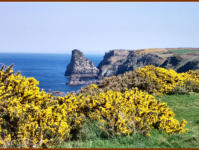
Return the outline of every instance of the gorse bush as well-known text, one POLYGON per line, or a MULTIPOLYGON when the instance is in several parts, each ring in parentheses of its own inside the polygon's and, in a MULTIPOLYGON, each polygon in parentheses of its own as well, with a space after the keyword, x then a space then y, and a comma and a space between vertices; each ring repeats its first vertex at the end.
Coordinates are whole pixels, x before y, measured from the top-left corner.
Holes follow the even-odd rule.
POLYGON ((138 75, 146 81, 147 81, 148 84, 147 84, 146 88, 151 94, 152 92, 158 95, 165 94, 167 94, 171 92, 182 80, 179 76, 177 72, 171 69, 166 69, 158 67, 150 66, 146 66, 144 67, 139 69, 135 71, 138 75))
MULTIPOLYGON (((124 92, 124 91, 136 88, 136 87, 141 90, 146 91, 151 94, 157 95, 168 94, 174 94, 175 92, 186 93, 194 91, 192 92, 198 92, 199 90, 199 71, 191 71, 184 73, 178 73, 174 70, 170 69, 166 69, 150 65, 141 68, 134 71, 125 73, 121 75, 109 77, 102 80, 100 84, 98 86, 101 92, 102 91, 106 91, 111 89, 116 91, 120 91, 124 92)), ((86 89, 85 87, 81 90, 86 89)))
POLYGON ((12 69, 10 67, 5 70, 1 69, 0 76, 0 122, 0 128, 1 134, 0 140, 1 144, 5 147, 9 147, 11 146, 16 147, 20 146, 25 147, 33 147, 40 146, 47 142, 51 142, 47 139, 58 137, 60 141, 61 140, 68 136, 70 129, 67 124, 67 119, 61 111, 57 112, 55 111, 56 107, 56 101, 53 101, 54 97, 50 94, 43 91, 39 91, 38 84, 39 82, 32 78, 26 78, 22 76, 18 73, 14 74, 12 69), (50 137, 48 136, 50 132, 50 137))
MULTIPOLYGON (((107 127, 108 125, 109 133, 113 135, 130 134, 137 132, 142 134, 149 135, 149 132, 152 127, 162 130, 166 131, 168 133, 182 133, 186 131, 184 128, 186 122, 184 119, 180 124, 174 117, 174 113, 167 107, 166 103, 162 103, 156 100, 153 96, 139 90, 135 89, 136 90, 130 90, 123 93, 115 91, 110 90, 106 92, 101 92, 97 95, 91 96, 92 97, 87 97, 86 101, 83 101, 84 105, 82 106, 86 106, 89 113, 87 116, 92 120, 97 120, 107 127), (86 105, 87 102, 90 105, 86 105)), ((91 86, 91 88, 97 88, 92 86, 91 86)))
MULTIPOLYGON (((32 78, 26 78, 20 75, 20 73, 14 73, 12 67, 4 68, 3 66, 0 71, 0 145, 3 147, 46 147, 65 141, 78 138, 78 136, 85 136, 86 126, 87 122, 98 122, 95 127, 96 131, 100 129, 102 131, 100 136, 109 137, 115 135, 127 135, 137 133, 149 135, 152 128, 158 129, 170 134, 177 133, 182 133, 186 131, 185 126, 186 122, 184 119, 180 122, 174 118, 174 113, 170 110, 166 104, 156 100, 153 96, 136 88, 130 90, 128 86, 124 91, 104 90, 97 85, 92 84, 84 88, 78 93, 70 93, 62 97, 55 97, 50 94, 40 90, 38 86, 39 82, 32 78)), ((91 134, 88 138, 96 136, 97 132, 95 134, 91 134)))
POLYGON ((146 66, 144 67, 136 70, 132 72, 128 72, 121 75, 106 78, 98 85, 100 89, 102 89, 105 91, 110 89, 123 92, 130 89, 134 89, 136 87, 151 94, 161 95, 162 94, 170 93, 173 89, 173 88, 177 86, 182 79, 179 77, 178 73, 173 70, 169 69, 169 70, 163 68, 152 66, 146 66))
POLYGON ((195 70, 194 72, 194 70, 190 70, 190 71, 183 73, 180 74, 181 78, 183 78, 183 85, 184 89, 187 89, 188 91, 195 92, 199 92, 199 70, 195 70))

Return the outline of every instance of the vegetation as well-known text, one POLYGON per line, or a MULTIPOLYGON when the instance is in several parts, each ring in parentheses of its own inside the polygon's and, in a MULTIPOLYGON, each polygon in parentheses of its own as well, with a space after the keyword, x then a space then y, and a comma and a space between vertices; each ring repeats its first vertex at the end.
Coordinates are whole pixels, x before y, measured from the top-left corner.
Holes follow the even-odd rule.
MULTIPOLYGON (((128 72, 121 75, 109 77, 104 79, 98 86, 99 87, 99 91, 106 91, 111 89, 112 90, 124 92, 124 91, 133 89, 137 88, 139 89, 147 92, 154 95, 173 94, 177 92, 177 93, 181 93, 198 92, 199 88, 199 71, 189 71, 185 73, 178 73, 175 71, 171 69, 166 69, 149 65, 151 66, 146 66, 136 70, 132 72, 128 72)), ((80 92, 83 93, 87 93, 92 94, 92 91, 90 91, 85 87, 83 88, 82 88, 80 92)))
POLYGON ((171 50, 169 51, 175 54, 182 54, 195 52, 199 52, 198 50, 188 49, 180 49, 176 50, 171 50))
MULTIPOLYGON (((128 73, 115 77, 111 77, 106 79, 99 85, 92 84, 81 89, 80 93, 70 93, 63 97, 55 97, 50 94, 43 91, 38 88, 38 82, 33 78, 25 78, 18 73, 14 74, 12 66, 7 68, 2 67, 0 71, 0 147, 52 147, 56 145, 70 147, 79 147, 79 143, 83 147, 97 146, 92 144, 89 146, 87 142, 99 143, 106 142, 112 145, 117 141, 123 146, 142 147, 151 147, 151 143, 157 143, 158 146, 162 144, 157 142, 160 139, 169 140, 165 143, 160 140, 165 147, 178 147, 179 143, 173 145, 174 139, 179 138, 183 143, 184 137, 189 138, 191 133, 198 129, 192 121, 196 118, 190 118, 188 111, 185 116, 188 121, 188 127, 196 127, 189 130, 185 127, 187 123, 182 112, 182 108, 192 109, 199 104, 196 99, 197 95, 186 95, 180 101, 178 96, 173 95, 169 96, 163 94, 174 94, 179 93, 188 94, 199 91, 199 71, 191 71, 179 74, 174 71, 152 66, 146 66, 133 72, 128 73), (181 104, 182 106, 173 110, 171 108, 177 107, 172 103, 176 103, 177 106, 181 104), (135 146, 135 141, 142 145, 135 146), (192 96, 194 100, 186 100, 192 96), (192 106, 189 102, 196 103, 192 106), (178 114, 176 119, 174 112, 178 114), (140 143, 139 140, 144 140, 144 142, 140 143), (182 104, 183 100, 184 108, 182 104)), ((194 138, 198 137, 196 132, 194 138)))
POLYGON ((150 49, 145 49, 134 51, 136 55, 139 55, 149 53, 168 53, 168 50, 166 49, 152 48, 150 49))
MULTIPOLYGON (((198 120, 199 112, 198 108, 199 106, 199 94, 195 93, 192 93, 188 95, 177 95, 179 94, 171 95, 166 95, 159 97, 162 101, 168 104, 168 106, 172 109, 175 114, 177 119, 182 120, 180 119, 185 118, 187 121, 187 126, 190 130, 186 133, 182 134, 177 134, 173 135, 164 133, 164 132, 153 129, 151 131, 151 136, 149 137, 144 136, 140 134, 135 134, 128 136, 118 136, 107 139, 97 136, 93 136, 92 140, 91 138, 83 140, 71 141, 63 143, 54 147, 61 148, 73 148, 77 147, 90 148, 198 148, 199 146, 199 118, 198 120)), ((91 127, 90 128, 89 133, 90 133, 88 136, 93 133, 97 132, 96 130, 91 127)))

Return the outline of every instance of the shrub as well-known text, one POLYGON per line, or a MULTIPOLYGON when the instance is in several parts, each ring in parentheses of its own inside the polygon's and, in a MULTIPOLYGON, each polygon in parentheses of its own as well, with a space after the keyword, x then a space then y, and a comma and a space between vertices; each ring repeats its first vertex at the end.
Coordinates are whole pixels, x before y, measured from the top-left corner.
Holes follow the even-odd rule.
POLYGON ((85 103, 89 103, 89 108, 86 104, 89 115, 85 113, 91 120, 97 120, 101 122, 107 128, 108 125, 108 132, 113 135, 130 134, 137 132, 143 134, 148 135, 151 128, 153 127, 162 130, 166 131, 168 133, 182 133, 186 131, 184 128, 186 122, 184 119, 180 124, 174 117, 174 113, 167 107, 166 103, 162 103, 156 100, 153 96, 139 90, 135 88, 135 90, 126 91, 123 93, 115 91, 110 90, 106 92, 101 92, 97 95, 92 96, 87 98, 85 103))
POLYGON ((39 91, 38 82, 33 78, 26 78, 22 76, 18 73, 14 74, 11 66, 6 69, 1 68, 0 75, 0 131, 1 133, 0 140, 4 147, 37 147, 43 145, 47 142, 51 142, 50 140, 54 138, 59 137, 61 141, 63 138, 68 137, 70 129, 67 123, 67 114, 65 118, 64 113, 65 112, 57 111, 56 108, 57 101, 53 101, 54 97, 50 94, 43 91, 39 91))
MULTIPOLYGON (((151 95, 136 88, 134 90, 130 90, 123 92, 110 90, 103 92, 98 86, 93 84, 83 88, 86 92, 76 94, 74 93, 70 93, 63 97, 55 97, 50 94, 43 91, 38 88, 39 82, 32 78, 25 78, 18 73, 14 74, 12 67, 5 68, 7 69, 2 68, 0 72, 0 144, 4 147, 47 147, 70 139, 74 139, 79 135, 85 135, 86 126, 87 122, 96 122, 100 123, 94 127, 96 131, 100 129, 103 136, 108 137, 115 135, 125 135, 132 134, 137 132, 148 136, 152 127, 164 131, 167 133, 182 133, 186 131, 185 127, 186 121, 184 120, 180 122, 174 118, 174 113, 168 108, 166 104, 158 101, 151 95)), ((90 138, 94 137, 96 133, 95 133, 86 138, 90 138)))
MULTIPOLYGON (((174 113, 167 107, 166 103, 162 103, 158 101, 151 95, 145 92, 143 92, 137 89, 126 91, 122 93, 118 91, 114 91, 110 90, 106 92, 95 93, 84 95, 80 93, 76 96, 76 101, 71 103, 76 108, 75 112, 77 112, 84 118, 87 118, 86 120, 97 121, 101 124, 100 128, 109 136, 118 135, 123 135, 132 134, 137 132, 145 135, 149 135, 151 128, 156 128, 162 130, 167 132, 165 133, 182 133, 186 131, 184 128, 186 122, 184 119, 180 124, 174 117, 174 113)), ((75 134, 82 134, 81 127, 85 125, 85 120, 86 119, 82 119, 82 121, 80 124, 80 128, 75 128, 76 130, 75 134)), ((98 88, 97 85, 90 85, 85 88, 95 92, 98 88)), ((69 98, 63 97, 59 97, 63 100, 65 100, 69 98)))
POLYGON ((147 91, 153 92, 157 94, 158 95, 170 93, 181 81, 182 83, 182 79, 179 77, 177 72, 171 69, 166 69, 158 67, 152 66, 146 66, 144 67, 139 69, 135 71, 135 72, 145 80, 147 81, 147 91))
POLYGON ((183 87, 189 91, 192 92, 199 92, 199 70, 195 70, 194 72, 194 70, 190 70, 190 71, 184 73, 180 73, 179 76, 181 76, 182 79, 183 77, 183 87))
POLYGON ((198 93, 199 89, 199 71, 191 71, 184 73, 178 73, 175 71, 171 69, 165 69, 160 67, 156 67, 151 65, 149 66, 145 66, 134 71, 124 73, 124 74, 116 76, 108 77, 101 81, 98 85, 100 91, 106 91, 110 90, 125 92, 125 91, 137 88, 141 90, 145 91, 151 94, 158 95, 167 94, 184 93, 188 93, 193 91, 198 93))

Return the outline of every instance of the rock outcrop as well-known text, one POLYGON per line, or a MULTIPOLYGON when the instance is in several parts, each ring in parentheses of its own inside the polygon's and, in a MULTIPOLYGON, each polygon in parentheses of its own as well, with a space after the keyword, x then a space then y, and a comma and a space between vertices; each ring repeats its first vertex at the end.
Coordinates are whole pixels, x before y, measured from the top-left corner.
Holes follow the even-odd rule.
POLYGON ((136 55, 133 50, 129 55, 124 63, 118 67, 117 75, 118 74, 122 74, 128 71, 132 71, 136 69, 144 66, 149 65, 159 66, 164 60, 163 58, 158 56, 159 55, 148 53, 149 54, 136 55))
POLYGON ((99 67, 99 76, 98 74, 99 79, 102 79, 104 77, 121 74, 127 71, 132 71, 138 68, 142 67, 146 65, 153 65, 158 66, 162 63, 164 59, 155 54, 148 53, 146 54, 144 53, 140 54, 136 52, 138 51, 128 50, 112 50, 105 54, 103 61, 99 64, 98 69, 99 67))
POLYGON ((82 52, 76 49, 75 49, 72 51, 72 55, 71 60, 68 66, 67 67, 65 74, 65 76, 70 76, 70 80, 68 84, 71 85, 88 84, 86 83, 96 82, 96 81, 98 74, 99 71, 98 68, 95 67, 92 61, 91 61, 86 58, 85 57, 82 52))
POLYGON ((101 62, 98 67, 99 71, 98 78, 101 79, 104 77, 113 76, 111 75, 116 75, 118 71, 119 66, 123 64, 126 60, 128 56, 130 51, 126 50, 112 50, 106 53, 105 54, 104 58, 101 62))
POLYGON ((198 70, 199 68, 199 61, 190 61, 188 62, 184 65, 178 68, 177 71, 177 72, 181 73, 182 72, 186 72, 190 70, 198 70))
POLYGON ((98 69, 94 66, 93 62, 89 60, 86 58, 85 57, 82 52, 76 49, 75 49, 72 51, 72 55, 70 63, 67 67, 65 74, 65 76, 70 76, 75 74, 78 75, 95 75, 95 77, 98 73, 98 69))
POLYGON ((58 91, 53 91, 52 94, 54 96, 65 96, 66 94, 64 92, 58 91))
POLYGON ((72 50, 72 56, 70 64, 67 67, 65 74, 66 76, 70 76, 70 80, 68 84, 73 85, 86 84, 95 83, 99 83, 103 78, 115 75, 122 74, 128 71, 132 71, 138 68, 148 65, 152 65, 162 67, 167 69, 171 68, 179 72, 185 72, 189 70, 194 70, 199 69, 199 49, 191 49, 190 52, 180 48, 178 49, 163 49, 156 48, 152 49, 132 50, 112 50, 106 53, 103 59, 97 67, 94 66, 92 62, 83 56, 83 53, 78 50, 72 50))
POLYGON ((180 56, 172 56, 170 57, 169 57, 159 66, 167 69, 171 68, 174 69, 181 63, 182 59, 180 56))

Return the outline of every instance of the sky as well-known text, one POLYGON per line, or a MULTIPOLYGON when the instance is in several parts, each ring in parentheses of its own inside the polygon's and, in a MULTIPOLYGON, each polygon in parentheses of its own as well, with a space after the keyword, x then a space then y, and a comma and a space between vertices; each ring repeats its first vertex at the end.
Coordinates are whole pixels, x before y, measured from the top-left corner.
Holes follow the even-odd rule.
POLYGON ((199 2, 192 3, 186 2, 126 2, 0 2, 0 52, 36 53, 66 53, 70 54, 72 49, 78 49, 88 54, 103 54, 103 53, 113 49, 131 49, 154 48, 187 47, 199 47, 199 2))

